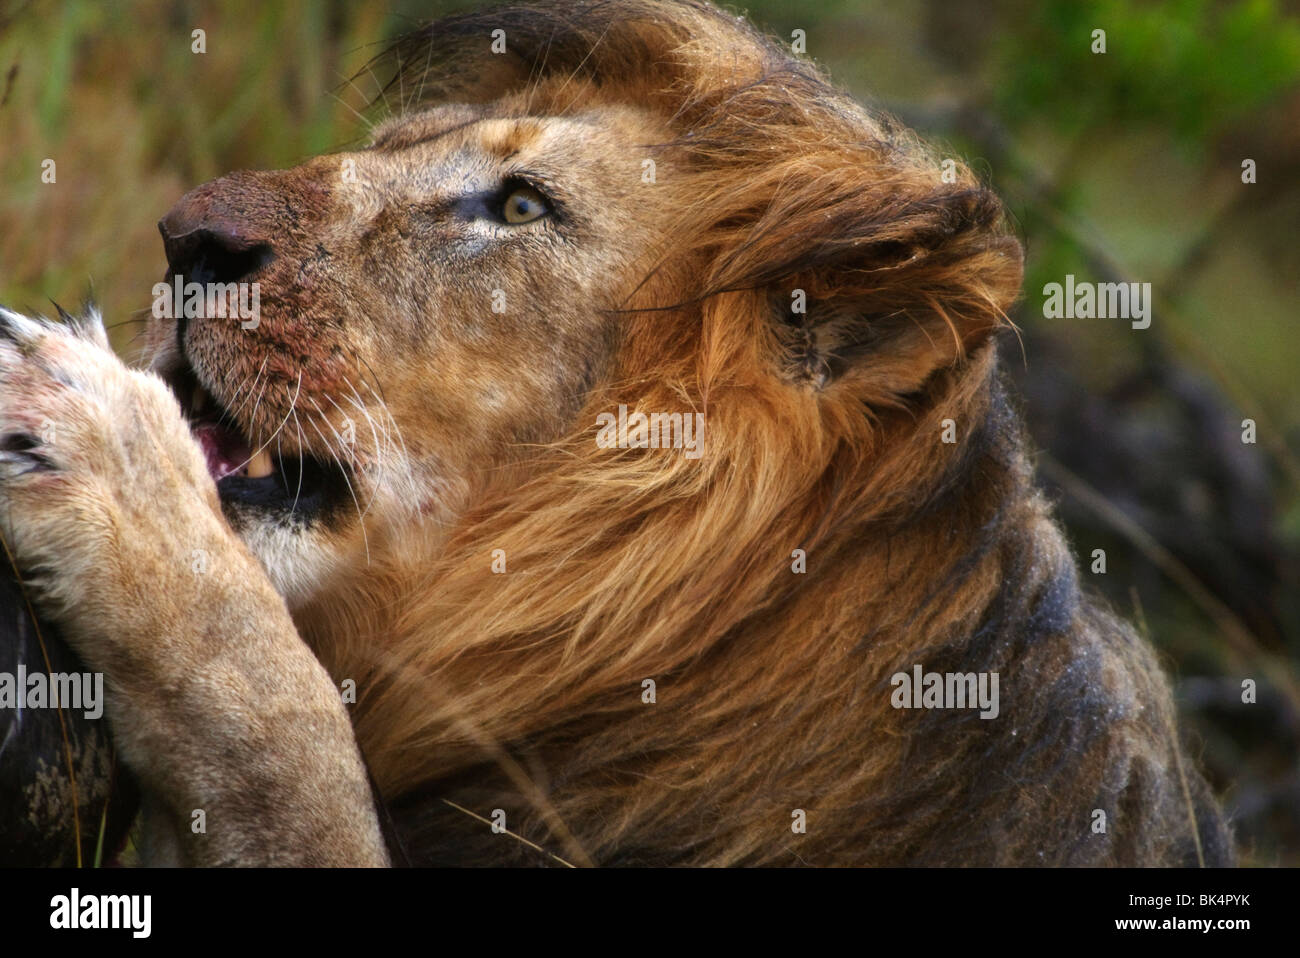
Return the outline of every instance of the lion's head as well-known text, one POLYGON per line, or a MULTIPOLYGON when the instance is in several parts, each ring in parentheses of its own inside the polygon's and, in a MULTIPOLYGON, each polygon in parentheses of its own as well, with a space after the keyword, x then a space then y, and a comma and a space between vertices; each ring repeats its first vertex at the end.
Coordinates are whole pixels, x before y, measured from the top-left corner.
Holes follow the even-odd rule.
POLYGON ((607 375, 621 336, 613 309, 625 302, 651 252, 667 233, 666 190, 638 195, 640 144, 664 139, 667 128, 646 112, 612 102, 563 115, 534 115, 521 97, 488 105, 452 105, 424 110, 384 123, 365 150, 325 157, 281 173, 235 173, 190 192, 161 222, 172 280, 257 283, 259 314, 254 324, 182 319, 176 331, 162 330, 158 362, 201 421, 225 424, 200 430, 215 468, 235 470, 219 484, 231 514, 288 595, 307 598, 341 565, 366 560, 368 523, 380 534, 418 522, 444 526, 509 474, 511 465, 572 429, 591 392, 607 375))

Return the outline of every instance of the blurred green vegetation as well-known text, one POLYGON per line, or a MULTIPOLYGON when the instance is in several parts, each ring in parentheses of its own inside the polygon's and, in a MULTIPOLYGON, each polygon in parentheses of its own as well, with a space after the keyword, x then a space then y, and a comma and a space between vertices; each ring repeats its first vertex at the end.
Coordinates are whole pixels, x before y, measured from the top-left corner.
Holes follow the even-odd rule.
MULTIPOLYGON (((1300 864, 1300 544, 1300 339, 1295 330, 1300 272, 1300 29, 1296 4, 1260 0, 966 0, 755 0, 749 14, 782 40, 806 30, 807 52, 859 97, 895 112, 949 155, 967 157, 1006 199, 1028 252, 1024 303, 1015 315, 1026 349, 1006 352, 1026 393, 1028 418, 1079 553, 1106 547, 1111 569, 1091 582, 1128 615, 1140 607, 1174 674, 1186 725, 1216 785, 1227 794, 1249 862, 1300 864), (1097 320, 1043 320, 1041 288, 1069 273, 1081 279, 1151 281, 1158 297, 1151 330, 1097 320), (1244 676, 1261 681, 1260 704, 1246 715, 1235 692, 1244 676), (1232 430, 1247 416, 1258 420, 1259 445, 1242 447, 1232 430), (1242 161, 1255 160, 1258 183, 1242 183, 1242 161), (1096 29, 1106 30, 1106 53, 1091 52, 1096 29)), ((363 66, 392 37, 453 5, 405 0, 243 2, 0 0, 0 303, 40 311, 51 297, 70 306, 93 292, 125 353, 165 267, 155 222, 188 188, 233 169, 278 167, 356 143, 367 131, 360 113, 379 87, 363 66), (57 162, 57 183, 42 183, 42 160, 57 162), (194 29, 206 30, 206 53, 190 51, 194 29)))
POLYGON ((1300 66, 1300 23, 1285 19, 1271 0, 1224 4, 1201 0, 1181 0, 1141 5, 1123 0, 1096 0, 1090 3, 1045 3, 1016 31, 1002 36, 1006 45, 999 57, 1006 71, 995 93, 995 103, 1005 121, 1020 123, 1053 116, 1059 133, 1076 132, 1096 123, 1111 128, 1153 126, 1197 148, 1278 96, 1281 85, 1294 81, 1300 66), (1091 37, 1095 28, 1115 34, 1101 58, 1078 38, 1091 37), (1075 82, 1088 75, 1088 83, 1075 82))

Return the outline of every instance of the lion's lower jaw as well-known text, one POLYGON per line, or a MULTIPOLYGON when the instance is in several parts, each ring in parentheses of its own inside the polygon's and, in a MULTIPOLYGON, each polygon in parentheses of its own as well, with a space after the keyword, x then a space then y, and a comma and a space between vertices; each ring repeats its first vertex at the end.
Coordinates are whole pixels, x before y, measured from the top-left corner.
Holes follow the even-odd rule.
POLYGON ((259 561, 266 572, 274 588, 285 600, 290 609, 301 607, 316 597, 349 563, 338 536, 320 525, 310 525, 283 519, 269 519, 261 515, 235 515, 232 522, 240 537, 259 561))

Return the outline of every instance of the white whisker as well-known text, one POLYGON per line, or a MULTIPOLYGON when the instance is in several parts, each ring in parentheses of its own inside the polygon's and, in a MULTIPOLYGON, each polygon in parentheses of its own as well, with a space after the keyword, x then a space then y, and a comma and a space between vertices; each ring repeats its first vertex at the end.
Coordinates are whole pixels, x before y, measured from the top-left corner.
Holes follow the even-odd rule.
POLYGON ((293 505, 290 511, 295 512, 299 501, 305 468, 304 455, 304 439, 300 422, 296 412, 296 401, 290 411, 294 419, 298 443, 297 442, 299 465, 299 471, 298 482, 293 505))
MULTIPOLYGON (((280 449, 278 438, 289 418, 288 412, 273 434, 254 451, 251 456, 232 471, 237 472, 244 468, 274 440, 277 440, 277 455, 280 449)), ((302 374, 300 370, 298 377, 296 390, 290 404, 290 414, 296 404, 301 387, 302 374)), ((256 415, 256 405, 253 413, 256 415)), ((258 401, 260 405, 261 396, 258 401)))
POLYGON ((249 398, 257 388, 270 357, 269 354, 264 360, 259 369, 248 392, 240 403, 238 408, 231 409, 230 414, 232 418, 236 417, 246 404, 249 398))
MULTIPOLYGON (((354 489, 348 477, 346 468, 343 468, 342 463, 339 463, 344 480, 357 511, 359 522, 363 537, 363 545, 365 550, 367 566, 370 562, 370 556, 368 542, 368 536, 364 520, 366 514, 362 511, 354 489)), ((309 419, 308 422, 317 432, 323 442, 329 447, 328 441, 314 421, 309 419)), ((338 458, 331 452, 337 463, 338 458)), ((330 430, 334 431, 332 425, 330 430)), ((325 425, 329 425, 328 420, 325 425)))

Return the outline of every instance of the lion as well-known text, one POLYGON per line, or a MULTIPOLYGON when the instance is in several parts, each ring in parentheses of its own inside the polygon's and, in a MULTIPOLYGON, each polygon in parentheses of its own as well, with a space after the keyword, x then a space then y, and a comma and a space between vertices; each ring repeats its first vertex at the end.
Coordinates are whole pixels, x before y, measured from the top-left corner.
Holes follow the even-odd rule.
POLYGON ((94 320, 58 325, 5 312, 0 337, 0 522, 41 608, 90 667, 106 674, 113 741, 142 793, 142 859, 154 864, 882 865, 1214 865, 1233 861, 1229 829, 1178 735, 1169 688, 1149 644, 1081 585, 1070 547, 1038 485, 998 354, 1022 280, 1022 252, 999 198, 964 166, 943 163, 910 132, 839 91, 818 69, 736 17, 695 0, 582 0, 513 6, 447 17, 403 39, 390 52, 397 109, 363 147, 274 172, 235 172, 190 191, 160 222, 168 268, 140 371, 118 362, 94 320), (216 311, 183 303, 187 283, 221 290, 216 311), (246 284, 257 287, 255 316, 234 309, 246 284))

